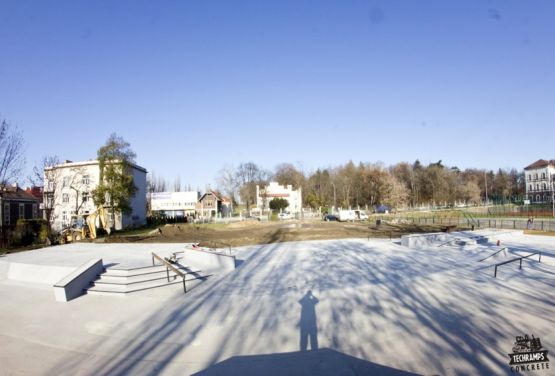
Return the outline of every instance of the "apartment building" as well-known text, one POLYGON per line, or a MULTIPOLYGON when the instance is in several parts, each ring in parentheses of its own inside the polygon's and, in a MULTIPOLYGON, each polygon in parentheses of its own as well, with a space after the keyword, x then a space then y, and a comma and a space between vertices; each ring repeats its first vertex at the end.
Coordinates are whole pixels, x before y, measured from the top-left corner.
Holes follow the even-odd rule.
MULTIPOLYGON (((58 231, 70 224, 73 216, 84 216, 97 210, 92 198, 92 193, 99 184, 100 170, 99 162, 94 159, 89 161, 77 162, 67 161, 58 165, 46 168, 44 172, 44 196, 43 205, 45 213, 51 211, 52 225, 53 231, 58 231)), ((146 169, 131 163, 130 168, 137 191, 130 201, 132 212, 129 214, 115 213, 115 229, 119 230, 124 228, 141 226, 146 224, 146 169)))

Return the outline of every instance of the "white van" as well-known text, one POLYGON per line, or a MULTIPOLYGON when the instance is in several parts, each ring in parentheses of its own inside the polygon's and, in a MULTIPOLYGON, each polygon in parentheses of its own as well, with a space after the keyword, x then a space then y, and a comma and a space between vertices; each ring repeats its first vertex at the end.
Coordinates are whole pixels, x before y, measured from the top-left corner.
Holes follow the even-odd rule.
POLYGON ((338 220, 341 221, 353 221, 357 220, 356 213, 355 215, 355 210, 340 210, 339 213, 338 220))
POLYGON ((355 210, 355 215, 356 219, 362 221, 366 221, 368 220, 368 216, 364 211, 360 210, 355 210))

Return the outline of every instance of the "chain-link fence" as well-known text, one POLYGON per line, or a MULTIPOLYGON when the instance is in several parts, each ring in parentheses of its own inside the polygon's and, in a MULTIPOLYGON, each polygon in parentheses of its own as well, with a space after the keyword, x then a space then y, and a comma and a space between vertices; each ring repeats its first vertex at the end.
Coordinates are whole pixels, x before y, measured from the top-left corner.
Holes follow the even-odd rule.
POLYGON ((521 230, 528 229, 542 231, 555 231, 555 219, 534 219, 531 221, 528 219, 516 219, 494 218, 478 218, 448 217, 395 217, 396 221, 404 223, 410 223, 426 225, 456 225, 460 227, 465 227, 470 228, 474 225, 475 228, 486 228, 513 229, 521 230))

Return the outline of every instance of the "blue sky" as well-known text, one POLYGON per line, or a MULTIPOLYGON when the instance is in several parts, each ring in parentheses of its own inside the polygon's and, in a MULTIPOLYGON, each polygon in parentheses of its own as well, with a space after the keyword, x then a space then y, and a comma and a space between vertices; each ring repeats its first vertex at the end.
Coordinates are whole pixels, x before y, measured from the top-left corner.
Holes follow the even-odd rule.
POLYGON ((204 188, 224 165, 252 161, 268 169, 283 161, 301 165, 307 170, 346 163, 350 160, 391 164, 402 161, 442 162, 455 167, 521 168, 540 158, 555 158, 552 147, 555 133, 555 1, 78 1, 0 1, 0 116, 21 129, 27 144, 27 172, 45 155, 55 154, 73 161, 91 159, 112 131, 128 140, 137 154, 137 163, 171 180, 179 175, 183 184, 204 188))

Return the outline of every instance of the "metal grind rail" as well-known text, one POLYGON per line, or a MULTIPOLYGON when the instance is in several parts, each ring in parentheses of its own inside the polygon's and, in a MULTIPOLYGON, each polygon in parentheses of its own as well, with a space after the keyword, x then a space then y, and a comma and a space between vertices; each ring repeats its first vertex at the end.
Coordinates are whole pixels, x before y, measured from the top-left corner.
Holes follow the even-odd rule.
POLYGON ((494 256, 503 251, 508 250, 508 248, 506 247, 504 247, 502 248, 490 255, 480 260, 477 261, 480 262, 485 261, 485 260, 494 256))
POLYGON ((496 278, 497 272, 497 268, 500 266, 516 261, 520 261, 520 264, 519 269, 522 269, 522 260, 530 257, 535 255, 539 255, 538 263, 539 261, 541 264, 541 252, 538 251, 525 256, 518 257, 495 265, 494 277, 496 278))
POLYGON ((229 243, 218 241, 216 241, 210 240, 206 242, 210 244, 221 245, 222 247, 223 248, 204 247, 199 246, 200 242, 201 241, 198 241, 192 245, 191 244, 191 249, 203 250, 209 250, 210 252, 223 253, 223 249, 227 246, 229 255, 232 255, 232 245, 229 243))
POLYGON ((185 277, 187 276, 172 265, 172 264, 165 259, 152 252, 152 262, 154 267, 156 265, 155 260, 161 261, 163 265, 166 266, 167 275, 167 279, 169 283, 170 281, 170 277, 169 272, 170 270, 176 274, 178 276, 182 278, 183 283, 184 293, 187 293, 185 277))

